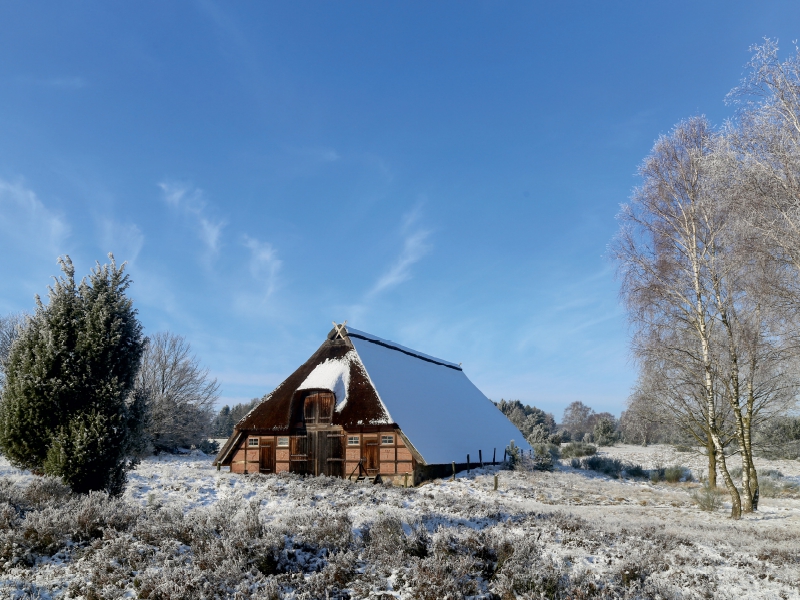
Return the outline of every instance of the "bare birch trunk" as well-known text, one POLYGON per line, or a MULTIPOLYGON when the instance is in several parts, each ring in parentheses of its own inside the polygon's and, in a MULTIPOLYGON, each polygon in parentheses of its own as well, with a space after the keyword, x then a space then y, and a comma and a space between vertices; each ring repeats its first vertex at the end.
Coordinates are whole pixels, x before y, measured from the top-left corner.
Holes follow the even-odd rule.
POLYGON ((723 447, 718 435, 716 433, 712 434, 717 456, 717 460, 720 466, 720 470, 727 489, 731 497, 732 504, 730 517, 733 519, 740 519, 742 511, 740 495, 728 471, 723 447))
POLYGON ((755 400, 754 396, 753 383, 751 378, 748 382, 747 415, 743 424, 744 428, 744 440, 749 458, 751 501, 754 510, 756 509, 755 504, 759 488, 758 483, 757 471, 754 465, 752 446, 752 424, 755 400))
POLYGON ((717 487, 717 481, 716 454, 714 444, 711 435, 707 434, 706 446, 708 457, 708 483, 710 487, 715 488, 717 487))

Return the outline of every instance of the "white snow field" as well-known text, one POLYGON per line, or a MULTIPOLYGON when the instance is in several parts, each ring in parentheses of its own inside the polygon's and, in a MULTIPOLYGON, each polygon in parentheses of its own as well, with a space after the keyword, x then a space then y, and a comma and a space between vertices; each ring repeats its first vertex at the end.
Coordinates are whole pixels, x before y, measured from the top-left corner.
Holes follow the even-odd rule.
MULTIPOLYGON (((235 475, 214 469, 211 458, 198 452, 185 456, 150 457, 131 473, 125 494, 117 500, 98 494, 76 498, 56 482, 19 471, 0 458, 0 598, 145 598, 154 599, 239 598, 732 598, 800 598, 800 461, 759 461, 759 468, 778 470, 771 497, 762 497, 758 512, 737 521, 728 519, 729 504, 711 512, 700 511, 691 498, 699 483, 652 483, 647 479, 614 479, 560 463, 553 472, 507 471, 494 466, 459 474, 455 481, 437 480, 413 489, 362 484, 322 477, 235 475), (500 489, 492 489, 497 474, 500 489)), ((678 464, 691 468, 696 479, 704 470, 703 458, 662 446, 619 446, 600 453, 653 468, 678 464)))

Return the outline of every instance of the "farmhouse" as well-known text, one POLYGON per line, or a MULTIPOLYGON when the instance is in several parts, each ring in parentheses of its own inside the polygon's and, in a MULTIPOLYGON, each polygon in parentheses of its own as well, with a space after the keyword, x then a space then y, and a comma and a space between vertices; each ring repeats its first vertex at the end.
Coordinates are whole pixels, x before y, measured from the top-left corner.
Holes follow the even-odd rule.
POLYGON ((503 459, 505 449, 512 439, 522 448, 529 448, 520 432, 464 374, 460 365, 429 356, 358 330, 336 324, 318 350, 236 425, 234 433, 221 449, 214 464, 228 467, 234 473, 272 473, 288 471, 306 474, 413 483, 452 474, 454 462, 457 471, 503 459))

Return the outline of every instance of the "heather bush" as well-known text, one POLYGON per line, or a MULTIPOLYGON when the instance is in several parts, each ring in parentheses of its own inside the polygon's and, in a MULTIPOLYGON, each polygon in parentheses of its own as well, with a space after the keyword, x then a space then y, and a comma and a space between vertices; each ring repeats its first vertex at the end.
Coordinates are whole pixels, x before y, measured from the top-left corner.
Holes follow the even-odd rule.
POLYGON ((627 463, 624 467, 624 471, 627 476, 633 478, 642 478, 647 477, 647 473, 641 465, 637 464, 627 463))
POLYGON ((609 476, 618 479, 624 467, 624 463, 618 459, 594 455, 581 459, 581 468, 595 471, 609 476))
POLYGON ((580 442, 571 442, 561 446, 560 453, 562 458, 577 458, 594 455, 597 451, 597 447, 591 444, 580 442))
POLYGON ((692 494, 692 499, 702 511, 715 511, 722 507, 724 492, 716 488, 711 487, 706 481, 701 487, 695 490, 692 494))
POLYGON ((564 588, 568 588, 569 579, 564 572, 563 565, 543 553, 540 547, 532 540, 526 537, 515 541, 511 555, 503 563, 496 574, 497 590, 502 597, 537 597, 554 598, 560 596, 564 588))
POLYGON ((765 470, 759 474, 758 484, 760 494, 765 497, 795 496, 800 494, 800 483, 784 479, 783 474, 776 470, 765 470))
POLYGON ((664 472, 664 479, 669 483, 677 483, 683 480, 690 481, 692 477, 690 471, 686 467, 675 465, 666 468, 664 472))
MULTIPOLYGON (((690 548, 697 542, 670 534, 648 521, 621 522, 585 519, 566 511, 538 513, 519 505, 517 498, 529 497, 531 485, 575 475, 561 474, 531 477, 523 471, 506 474, 507 487, 503 495, 488 491, 483 473, 475 481, 435 482, 413 489, 358 485, 337 479, 286 474, 278 476, 222 477, 217 480, 216 500, 189 508, 177 497, 191 493, 185 483, 172 483, 177 473, 165 468, 166 481, 134 480, 133 486, 145 484, 140 496, 110 497, 106 494, 74 495, 56 481, 38 477, 0 479, 0 595, 55 597, 180 599, 245 598, 362 598, 389 595, 402 598, 620 598, 677 597, 678 589, 658 577, 667 561, 679 576, 680 547, 690 548), (54 586, 27 586, 27 580, 45 581, 42 570, 61 564, 68 576, 48 575, 54 586), (140 505, 131 501, 155 492, 158 501, 140 505), (584 556, 596 557, 590 570, 582 565, 584 556), (157 494, 159 484, 173 496, 157 494)), ((775 536, 756 539, 760 552, 795 552, 796 542, 775 536)), ((597 467, 605 457, 591 456, 576 461, 597 467)), ((635 465, 621 465, 627 475, 637 470, 635 465)), ((777 475, 765 474, 762 479, 782 479, 777 475)))

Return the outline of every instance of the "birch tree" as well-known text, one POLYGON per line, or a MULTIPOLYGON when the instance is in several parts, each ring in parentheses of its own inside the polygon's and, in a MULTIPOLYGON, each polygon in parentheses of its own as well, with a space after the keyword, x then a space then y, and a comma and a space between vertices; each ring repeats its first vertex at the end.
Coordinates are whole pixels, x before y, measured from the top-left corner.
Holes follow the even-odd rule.
MULTIPOLYGON (((650 347, 642 342, 654 333, 680 328, 692 343, 686 347, 687 372, 696 372, 704 408, 705 428, 713 446, 713 454, 731 498, 733 519, 741 516, 741 498, 727 468, 725 450, 725 435, 718 420, 720 398, 714 339, 717 334, 718 319, 715 284, 718 273, 714 270, 722 228, 709 188, 706 160, 714 146, 714 135, 705 117, 695 117, 678 124, 669 135, 661 136, 639 170, 644 183, 635 190, 630 203, 623 206, 619 216, 621 228, 612 251, 619 262, 623 296, 635 331, 634 349, 650 347)), ((647 360, 646 355, 639 354, 638 360, 647 360)))

